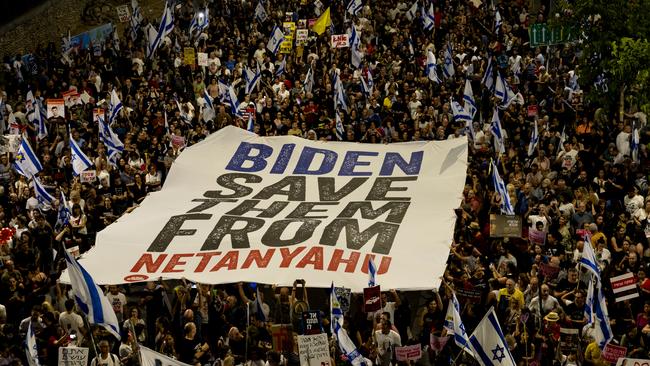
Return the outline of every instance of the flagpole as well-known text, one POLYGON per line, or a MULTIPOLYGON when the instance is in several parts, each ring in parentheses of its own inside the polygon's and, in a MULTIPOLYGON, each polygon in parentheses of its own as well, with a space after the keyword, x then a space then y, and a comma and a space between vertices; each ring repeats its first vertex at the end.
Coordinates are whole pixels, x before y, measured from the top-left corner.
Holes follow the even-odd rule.
POLYGON ((95 357, 99 357, 99 353, 97 349, 96 343, 94 339, 93 333, 87 318, 86 314, 82 312, 82 317, 84 321, 85 326, 87 327, 91 342, 93 348, 95 353, 95 357))

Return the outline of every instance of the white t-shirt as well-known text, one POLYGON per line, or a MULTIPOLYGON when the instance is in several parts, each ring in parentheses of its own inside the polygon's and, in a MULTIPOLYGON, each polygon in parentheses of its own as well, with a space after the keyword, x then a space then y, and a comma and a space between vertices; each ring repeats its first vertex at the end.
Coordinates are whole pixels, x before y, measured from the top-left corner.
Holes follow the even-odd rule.
POLYGON ((90 366, 118 366, 122 365, 119 359, 116 355, 109 353, 106 359, 102 358, 102 356, 100 355, 94 358, 92 361, 90 366))
POLYGON ((628 213, 633 214, 639 209, 644 207, 644 197, 638 194, 631 198, 627 195, 625 195, 624 200, 624 204, 626 209, 628 213))
POLYGON ((124 307, 127 303, 126 297, 123 293, 119 292, 115 295, 109 292, 105 295, 113 307, 113 309, 117 316, 120 323, 123 319, 124 313, 124 307))
POLYGON ((83 321, 82 317, 78 314, 74 313, 62 312, 59 317, 59 324, 63 330, 69 334, 75 334, 80 335, 80 329, 83 328, 83 321))
POLYGON ((385 334, 380 330, 375 331, 375 336, 377 343, 378 360, 378 364, 383 365, 389 365, 390 361, 393 357, 394 347, 401 347, 401 338, 399 334, 393 330, 389 330, 388 334, 385 334))

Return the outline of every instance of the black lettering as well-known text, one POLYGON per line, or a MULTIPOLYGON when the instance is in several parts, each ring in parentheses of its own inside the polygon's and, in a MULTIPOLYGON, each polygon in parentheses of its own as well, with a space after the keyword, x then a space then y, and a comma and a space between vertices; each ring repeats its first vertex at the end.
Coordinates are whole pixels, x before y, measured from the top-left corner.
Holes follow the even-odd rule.
POLYGON ((245 200, 236 207, 230 211, 226 213, 227 215, 242 216, 247 213, 253 211, 257 211, 262 212, 256 216, 258 217, 265 218, 270 218, 274 217, 290 203, 287 201, 276 201, 271 203, 268 208, 265 209, 256 207, 261 200, 245 200))
POLYGON ((207 210, 217 205, 221 202, 237 202, 237 200, 233 199, 207 199, 199 198, 197 199, 193 199, 192 202, 202 202, 202 203, 188 211, 186 212, 189 213, 199 213, 203 211, 207 210))
POLYGON ((325 227, 319 244, 332 246, 336 245, 343 230, 345 228, 347 249, 359 250, 374 237, 377 236, 371 252, 385 255, 389 254, 396 235, 399 228, 398 224, 378 222, 373 224, 364 231, 360 231, 359 224, 357 219, 341 219, 337 218, 325 227))
POLYGON ((303 176, 287 176, 279 181, 263 189, 252 198, 257 199, 269 199, 275 195, 281 195, 286 196, 288 201, 305 201, 306 178, 303 176), (286 187, 288 189, 282 189, 286 187))
POLYGON ((218 249, 223 239, 229 234, 231 238, 231 244, 233 249, 245 249, 250 248, 250 244, 248 234, 250 232, 256 231, 264 225, 265 221, 262 219, 224 215, 219 220, 219 221, 204 242, 201 251, 206 251, 218 249), (245 222, 246 224, 242 229, 234 229, 233 228, 237 222, 245 222))
POLYGON ((335 188, 335 184, 336 180, 332 177, 319 177, 318 179, 319 197, 320 201, 338 201, 340 200, 355 190, 364 183, 369 179, 367 178, 361 178, 359 177, 353 178, 337 191, 335 188))
POLYGON ((321 220, 307 219, 298 219, 294 220, 280 220, 273 222, 267 231, 266 231, 261 240, 264 245, 272 247, 282 247, 289 246, 301 243, 311 238, 315 229, 321 222, 321 220), (300 222, 302 223, 299 229, 295 233, 293 237, 288 239, 281 239, 282 235, 288 226, 295 222, 300 222))
POLYGON ((261 177, 253 174, 241 173, 228 173, 217 177, 217 184, 225 188, 231 189, 234 193, 230 194, 226 194, 221 190, 206 191, 203 197, 212 198, 239 198, 244 197, 252 193, 253 189, 249 187, 241 185, 234 180, 239 179, 244 179, 246 183, 258 183, 262 181, 261 177))
POLYGON ((401 223, 411 202, 388 202, 381 207, 375 210, 372 206, 372 202, 350 202, 337 217, 344 218, 352 218, 357 211, 361 212, 361 217, 365 219, 375 220, 387 212, 389 213, 385 221, 393 223, 401 223))
POLYGON ((315 206, 320 205, 338 205, 338 202, 301 202, 291 213, 286 216, 290 219, 298 218, 302 218, 321 219, 328 218, 328 216, 305 216, 310 213, 323 212, 327 212, 327 209, 314 209, 315 206))
POLYGON ((148 248, 148 252, 164 252, 175 236, 190 236, 196 234, 196 229, 180 229, 184 222, 188 220, 208 220, 213 216, 210 214, 192 213, 190 214, 185 214, 173 216, 171 217, 148 248))
POLYGON ((411 177, 381 177, 376 179, 371 190, 365 200, 373 200, 384 201, 388 200, 395 201, 409 201, 412 199, 409 197, 386 197, 387 194, 392 191, 405 191, 409 188, 405 187, 393 187, 391 186, 393 182, 406 181, 412 181, 417 180, 418 177, 415 176, 411 177))

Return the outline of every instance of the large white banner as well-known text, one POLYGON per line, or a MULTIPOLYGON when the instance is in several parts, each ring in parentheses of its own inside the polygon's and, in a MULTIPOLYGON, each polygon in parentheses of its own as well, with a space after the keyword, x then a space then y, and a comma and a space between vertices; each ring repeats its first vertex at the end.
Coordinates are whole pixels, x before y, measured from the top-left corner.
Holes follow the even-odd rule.
POLYGON ((152 280, 159 278, 185 278, 196 282, 216 284, 243 281, 286 285, 303 278, 309 287, 329 287, 332 281, 339 287, 347 287, 357 292, 368 286, 367 263, 372 255, 377 268, 377 282, 382 288, 411 289, 428 289, 439 286, 452 239, 455 216, 454 209, 459 206, 467 168, 467 142, 465 138, 442 141, 382 145, 312 141, 294 137, 261 138, 240 128, 228 127, 210 136, 204 141, 185 150, 176 160, 162 190, 147 197, 139 208, 123 217, 98 234, 96 245, 80 262, 100 285, 152 280))

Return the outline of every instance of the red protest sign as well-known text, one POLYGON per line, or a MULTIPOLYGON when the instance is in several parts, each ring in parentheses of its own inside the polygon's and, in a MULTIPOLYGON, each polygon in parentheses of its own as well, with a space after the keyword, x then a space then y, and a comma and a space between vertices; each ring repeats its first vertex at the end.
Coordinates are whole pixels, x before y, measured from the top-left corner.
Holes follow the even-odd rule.
POLYGON ((395 347, 395 354, 397 361, 415 361, 420 359, 422 355, 420 343, 415 345, 406 346, 400 347, 395 347))
POLYGON ((618 346, 610 344, 607 344, 604 350, 602 355, 604 360, 609 362, 614 363, 620 358, 625 358, 627 351, 627 347, 618 346))
POLYGON ((373 286, 375 287, 364 288, 363 292, 364 298, 364 312, 368 313, 377 311, 381 309, 381 293, 380 286, 373 286))

